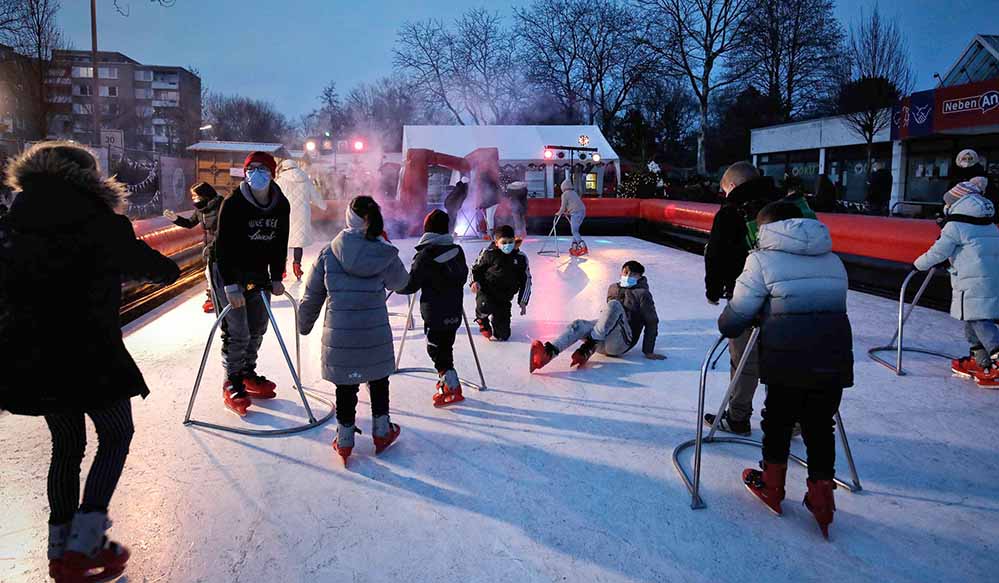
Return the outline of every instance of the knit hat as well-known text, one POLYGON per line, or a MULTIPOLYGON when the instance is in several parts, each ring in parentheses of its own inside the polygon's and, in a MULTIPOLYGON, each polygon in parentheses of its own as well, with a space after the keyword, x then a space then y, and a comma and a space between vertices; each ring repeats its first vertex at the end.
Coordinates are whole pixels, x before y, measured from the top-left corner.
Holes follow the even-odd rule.
POLYGON ((570 190, 575 190, 574 184, 571 178, 567 178, 561 183, 560 187, 563 192, 570 190))
POLYGON ((959 183, 944 194, 943 198, 946 205, 950 206, 957 202, 962 197, 971 194, 982 195, 986 189, 988 180, 984 177, 975 177, 968 181, 959 183))
POLYGON ((248 155, 243 166, 244 173, 251 164, 256 163, 262 164, 264 166, 270 171, 272 178, 276 173, 277 163, 273 156, 265 152, 255 151, 248 155))
POLYGON ((426 215, 424 222, 424 233, 446 234, 448 233, 449 225, 449 217, 447 213, 439 209, 434 209, 426 215))
POLYGON ((962 168, 969 168, 979 163, 980 163, 980 158, 976 151, 971 149, 964 149, 956 156, 956 165, 962 168))
POLYGON ((218 196, 217 191, 211 185, 206 182, 201 182, 192 187, 191 191, 200 199, 210 199, 218 196))

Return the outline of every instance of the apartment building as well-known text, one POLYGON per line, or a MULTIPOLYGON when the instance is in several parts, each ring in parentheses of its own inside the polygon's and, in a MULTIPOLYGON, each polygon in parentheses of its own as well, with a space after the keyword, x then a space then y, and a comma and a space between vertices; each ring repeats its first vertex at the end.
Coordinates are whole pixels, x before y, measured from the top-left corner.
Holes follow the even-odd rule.
POLYGON ((120 130, 124 143, 114 145, 130 149, 175 153, 183 152, 186 145, 195 142, 201 122, 201 82, 199 77, 183 67, 145 65, 119 52, 98 52, 98 70, 95 78, 91 53, 87 51, 56 51, 53 57, 54 66, 49 70, 47 99, 51 107, 49 135, 91 143, 94 135, 94 92, 97 92, 101 129, 113 137, 120 130))
POLYGON ((24 140, 33 137, 32 129, 36 116, 34 103, 28 90, 30 59, 19 54, 11 47, 0 44, 0 140, 24 140))

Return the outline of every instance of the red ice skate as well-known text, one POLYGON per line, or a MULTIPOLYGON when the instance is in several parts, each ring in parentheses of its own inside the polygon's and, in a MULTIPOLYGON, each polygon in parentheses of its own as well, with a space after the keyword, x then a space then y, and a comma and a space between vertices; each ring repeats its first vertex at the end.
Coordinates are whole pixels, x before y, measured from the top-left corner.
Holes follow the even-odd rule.
POLYGON ((835 483, 831 480, 813 480, 809 478, 807 482, 807 491, 803 503, 806 508, 811 511, 818 523, 824 537, 829 538, 828 526, 833 522, 833 515, 835 510, 834 495, 835 483))
POLYGON ((582 256, 588 254, 588 247, 585 241, 580 241, 578 245, 577 256, 582 256))
POLYGON ((293 272, 299 282, 301 280, 304 273, 301 267, 301 263, 293 263, 293 272))
POLYGON ((203 304, 202 308, 205 313, 214 313, 215 309, 214 304, 210 296, 203 304))
POLYGON ((463 401, 462 389, 460 381, 454 369, 451 369, 441 374, 436 386, 437 392, 433 397, 433 403, 435 407, 443 407, 463 401))
POLYGON ((373 439, 375 447, 375 454, 377 455, 381 453, 391 446, 398 438, 401 432, 400 426, 390 422, 389 415, 380 415, 373 418, 373 439))
POLYGON ((578 257, 581 255, 580 248, 580 244, 576 241, 572 242, 570 247, 569 254, 574 257, 578 257))
POLYGON ((572 354, 570 367, 583 367, 596 351, 597 343, 590 338, 586 338, 581 346, 572 354))
POLYGON ((245 387, 241 385, 237 388, 233 387, 232 381, 228 380, 224 383, 223 390, 224 403, 226 407, 241 417, 246 415, 248 408, 252 403, 250 398, 245 391, 245 387))
POLYGON ((979 387, 996 390, 999 390, 999 365, 995 365, 987 369, 984 369, 979 372, 974 374, 975 381, 979 387))
POLYGON ((748 490, 778 516, 782 515, 781 501, 785 498, 785 485, 787 469, 787 464, 771 464, 763 461, 762 465, 763 471, 752 469, 745 469, 742 475, 744 484, 748 490))
POLYGON ((529 367, 531 373, 546 366, 558 353, 550 343, 542 343, 539 339, 532 342, 530 353, 530 363, 529 367))
POLYGON ((969 379, 974 379, 976 375, 983 373, 984 371, 978 363, 974 355, 970 355, 963 358, 952 360, 952 372, 957 376, 969 379))
POLYGON ((478 318, 474 321, 479 325, 479 331, 482 336, 488 340, 491 340, 493 333, 488 319, 484 318, 478 318))
POLYGON ((339 455, 344 466, 346 467, 354 445, 354 435, 361 433, 361 430, 353 426, 338 425, 337 434, 332 442, 332 446, 335 452, 339 455))
POLYGON ((119 577, 124 571, 131 552, 125 547, 112 541, 106 541, 106 546, 99 551, 95 556, 88 556, 81 553, 67 552, 57 568, 56 573, 53 577, 57 583, 90 583, 111 581, 119 577))
POLYGON ((276 384, 265 377, 254 372, 250 372, 244 376, 244 387, 247 394, 254 399, 271 399, 276 397, 276 384))

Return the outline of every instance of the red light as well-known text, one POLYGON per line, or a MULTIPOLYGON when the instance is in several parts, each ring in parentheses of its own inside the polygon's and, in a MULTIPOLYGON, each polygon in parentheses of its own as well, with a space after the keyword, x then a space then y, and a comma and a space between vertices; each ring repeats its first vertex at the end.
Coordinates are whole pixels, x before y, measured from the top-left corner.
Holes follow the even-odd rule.
POLYGON ((358 140, 353 143, 353 147, 355 151, 361 151, 364 149, 364 145, 363 141, 358 140))
POLYGON ((543 156, 546 160, 550 160, 554 158, 554 153, 553 151, 549 149, 545 149, 543 155, 543 156))

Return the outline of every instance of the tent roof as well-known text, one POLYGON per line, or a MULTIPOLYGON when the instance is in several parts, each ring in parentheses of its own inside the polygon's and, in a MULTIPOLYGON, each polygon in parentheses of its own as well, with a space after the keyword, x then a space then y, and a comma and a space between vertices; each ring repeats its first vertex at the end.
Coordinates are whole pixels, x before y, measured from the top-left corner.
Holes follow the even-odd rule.
POLYGON ((231 142, 223 141, 203 141, 187 147, 186 150, 193 151, 230 152, 248 152, 261 151, 276 155, 287 158, 288 154, 284 148, 283 144, 277 143, 231 142))
POLYGON ((457 156, 464 156, 478 148, 496 147, 499 151, 500 160, 542 160, 545 145, 562 146, 578 146, 579 135, 587 135, 590 141, 587 147, 596 148, 605 161, 619 160, 618 156, 597 126, 593 125, 512 126, 444 126, 406 125, 403 132, 403 155, 409 148, 422 148, 457 156))

